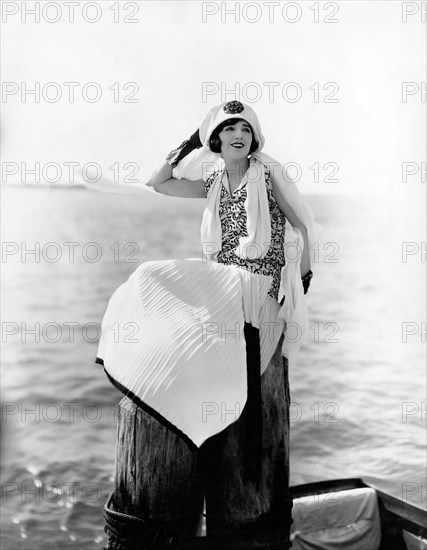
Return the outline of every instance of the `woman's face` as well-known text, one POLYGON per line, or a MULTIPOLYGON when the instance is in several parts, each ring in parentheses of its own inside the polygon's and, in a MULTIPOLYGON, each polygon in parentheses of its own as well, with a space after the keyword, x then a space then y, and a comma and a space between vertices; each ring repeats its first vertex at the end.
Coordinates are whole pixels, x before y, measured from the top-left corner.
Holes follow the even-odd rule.
POLYGON ((221 154, 224 158, 224 155, 228 156, 233 159, 239 160, 248 156, 252 140, 252 130, 249 124, 246 121, 240 120, 229 125, 225 126, 219 134, 219 138, 221 142, 221 154))

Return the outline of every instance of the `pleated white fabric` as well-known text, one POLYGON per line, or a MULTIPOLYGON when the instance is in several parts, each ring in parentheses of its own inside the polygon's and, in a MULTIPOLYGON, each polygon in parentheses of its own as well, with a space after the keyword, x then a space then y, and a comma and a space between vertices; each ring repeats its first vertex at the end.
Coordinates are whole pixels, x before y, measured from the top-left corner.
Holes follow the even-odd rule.
POLYGON ((146 261, 112 295, 102 322, 102 332, 97 357, 103 361, 104 368, 113 381, 154 410, 189 438, 196 446, 200 446, 207 438, 223 430, 240 416, 247 399, 246 347, 244 335, 244 321, 260 328, 261 360, 261 372, 266 369, 280 337, 283 327, 277 320, 279 304, 267 295, 272 277, 252 273, 234 265, 228 266, 219 263, 197 259, 146 261))

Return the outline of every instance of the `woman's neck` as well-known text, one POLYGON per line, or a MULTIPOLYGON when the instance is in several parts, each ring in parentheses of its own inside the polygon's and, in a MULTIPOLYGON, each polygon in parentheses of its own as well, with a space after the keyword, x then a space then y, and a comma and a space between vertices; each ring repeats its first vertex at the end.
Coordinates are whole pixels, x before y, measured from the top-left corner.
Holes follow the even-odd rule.
POLYGON ((230 188, 234 189, 239 185, 249 166, 250 162, 248 158, 245 158, 237 161, 228 159, 224 159, 225 169, 226 169, 230 188))

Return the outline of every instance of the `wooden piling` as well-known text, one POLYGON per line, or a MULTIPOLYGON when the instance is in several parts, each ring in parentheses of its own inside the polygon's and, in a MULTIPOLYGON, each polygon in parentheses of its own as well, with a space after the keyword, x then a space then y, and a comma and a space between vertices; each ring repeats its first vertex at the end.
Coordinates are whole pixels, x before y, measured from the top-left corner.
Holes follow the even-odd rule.
POLYGON ((195 452, 185 441, 127 398, 121 399, 117 437, 116 468, 113 492, 104 510, 111 516, 139 518, 136 528, 132 527, 136 539, 134 543, 118 540, 129 538, 124 521, 121 525, 122 533, 111 536, 108 550, 116 549, 186 548, 190 549, 215 548, 240 550, 287 548, 291 518, 292 501, 289 496, 289 410, 290 400, 288 376, 288 362, 281 354, 283 335, 268 367, 261 377, 263 439, 259 484, 244 478, 244 438, 250 425, 244 409, 238 420, 208 440, 195 452), (206 498, 207 537, 195 536, 206 498))

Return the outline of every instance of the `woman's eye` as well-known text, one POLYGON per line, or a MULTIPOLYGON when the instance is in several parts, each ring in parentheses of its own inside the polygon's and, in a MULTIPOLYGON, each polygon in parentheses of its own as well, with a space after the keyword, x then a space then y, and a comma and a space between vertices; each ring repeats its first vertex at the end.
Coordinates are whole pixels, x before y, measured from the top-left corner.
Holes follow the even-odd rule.
POLYGON ((231 126, 228 127, 227 128, 226 126, 225 131, 232 130, 235 128, 231 126))

